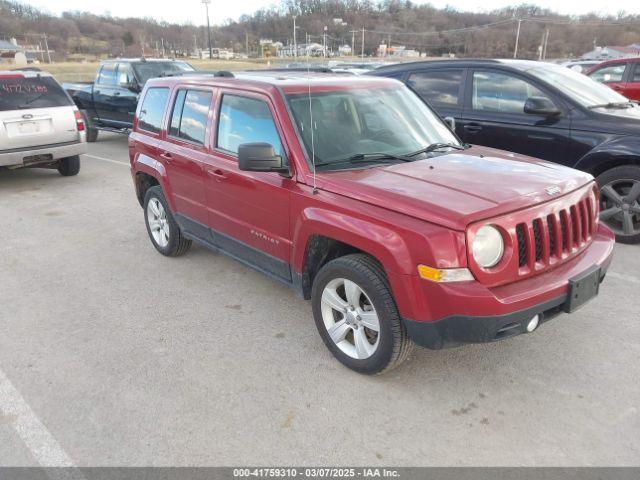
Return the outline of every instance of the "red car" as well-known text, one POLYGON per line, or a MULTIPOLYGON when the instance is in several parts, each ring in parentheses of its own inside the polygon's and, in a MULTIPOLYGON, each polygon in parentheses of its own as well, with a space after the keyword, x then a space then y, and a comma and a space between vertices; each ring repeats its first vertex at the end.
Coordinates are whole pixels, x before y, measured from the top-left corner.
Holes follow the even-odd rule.
POLYGON ((635 57, 606 61, 590 69, 586 74, 593 79, 608 86, 631 100, 640 101, 640 57, 635 57))
POLYGON ((163 256, 183 255, 194 240, 259 270, 311 300, 315 322, 323 341, 340 362, 361 373, 380 373, 401 363, 415 344, 437 349, 458 344, 495 341, 528 332, 562 312, 572 312, 596 295, 611 259, 615 237, 598 219, 599 192, 591 175, 563 166, 489 148, 472 147, 461 143, 445 122, 403 84, 392 79, 297 73, 258 73, 188 76, 150 80, 144 88, 128 144, 133 180, 152 244, 163 256))

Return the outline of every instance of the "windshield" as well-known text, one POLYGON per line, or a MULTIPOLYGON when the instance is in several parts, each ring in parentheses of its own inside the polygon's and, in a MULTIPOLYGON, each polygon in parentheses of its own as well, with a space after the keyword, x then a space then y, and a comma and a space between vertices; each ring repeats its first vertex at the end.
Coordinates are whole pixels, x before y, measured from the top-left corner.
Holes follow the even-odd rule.
POLYGON ((316 164, 329 164, 339 162, 354 156, 372 154, 407 155, 436 143, 443 143, 461 146, 460 142, 448 128, 415 94, 405 87, 395 87, 374 90, 356 89, 327 92, 311 93, 311 98, 306 94, 287 95, 293 116, 299 130, 309 158, 311 158, 312 140, 310 125, 310 103, 313 119, 313 144, 316 164))
POLYGON ((585 107, 591 107, 599 105, 604 105, 612 103, 624 103, 629 102, 627 98, 617 93, 608 87, 598 83, 586 76, 582 74, 562 66, 555 66, 549 65, 542 67, 535 67, 527 72, 564 92, 576 102, 585 107))
POLYGON ((174 74, 180 72, 186 72, 195 70, 192 66, 185 62, 175 62, 149 62, 133 64, 133 67, 141 85, 144 85, 149 79, 174 74))

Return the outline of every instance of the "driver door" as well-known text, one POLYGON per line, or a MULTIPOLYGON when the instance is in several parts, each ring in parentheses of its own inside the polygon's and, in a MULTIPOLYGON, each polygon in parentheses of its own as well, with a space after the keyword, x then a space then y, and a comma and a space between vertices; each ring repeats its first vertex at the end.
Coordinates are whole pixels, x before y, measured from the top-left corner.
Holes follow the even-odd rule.
POLYGON ((459 130, 465 142, 509 151, 568 165, 567 146, 571 140, 569 114, 560 101, 527 79, 512 72, 484 69, 474 69, 467 84, 465 106, 459 130), (559 115, 549 116, 524 113, 524 105, 527 99, 532 96, 549 98, 561 111, 559 115))

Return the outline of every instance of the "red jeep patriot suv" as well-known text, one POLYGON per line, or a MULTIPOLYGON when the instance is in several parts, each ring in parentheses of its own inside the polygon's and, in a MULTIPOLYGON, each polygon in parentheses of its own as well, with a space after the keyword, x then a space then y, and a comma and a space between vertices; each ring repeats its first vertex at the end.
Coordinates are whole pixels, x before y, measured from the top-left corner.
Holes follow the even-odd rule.
POLYGON ((396 80, 299 73, 255 72, 242 74, 198 75, 150 80, 144 88, 129 141, 132 175, 152 244, 164 256, 185 254, 193 240, 239 260, 293 288, 305 299, 311 299, 315 323, 326 346, 345 365, 361 373, 380 373, 401 363, 415 344, 435 349, 467 343, 495 341, 531 331, 560 312, 572 312, 596 295, 611 259, 615 237, 598 219, 599 192, 590 174, 507 152, 463 145, 443 121, 409 89, 396 80))

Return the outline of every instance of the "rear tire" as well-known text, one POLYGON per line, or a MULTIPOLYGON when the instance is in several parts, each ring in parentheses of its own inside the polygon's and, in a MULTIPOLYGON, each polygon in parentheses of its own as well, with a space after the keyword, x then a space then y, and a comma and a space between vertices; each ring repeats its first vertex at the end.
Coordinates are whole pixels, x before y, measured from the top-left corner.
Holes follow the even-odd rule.
POLYGON ((81 112, 85 126, 86 132, 86 138, 87 142, 92 143, 96 142, 98 138, 98 130, 92 126, 92 122, 90 120, 85 110, 81 111, 81 112))
POLYGON ((617 242, 628 244, 635 244, 640 243, 640 166, 632 165, 624 165, 606 171, 596 178, 601 191, 601 211, 600 220, 614 231, 617 242))
POLYGON ((80 170, 80 159, 78 155, 69 157, 59 160, 57 169, 62 176, 74 176, 78 174, 80 170))
POLYGON ((400 365, 410 354, 414 345, 409 337, 398 311, 384 271, 379 263, 370 256, 362 254, 351 254, 332 260, 321 268, 314 280, 312 290, 312 303, 315 322, 318 330, 326 346, 341 363, 357 372, 371 375, 384 373, 400 365))
POLYGON ((145 223, 150 240, 158 252, 166 256, 179 256, 185 254, 192 245, 192 241, 184 237, 171 212, 162 190, 158 185, 147 189, 143 203, 145 223))

